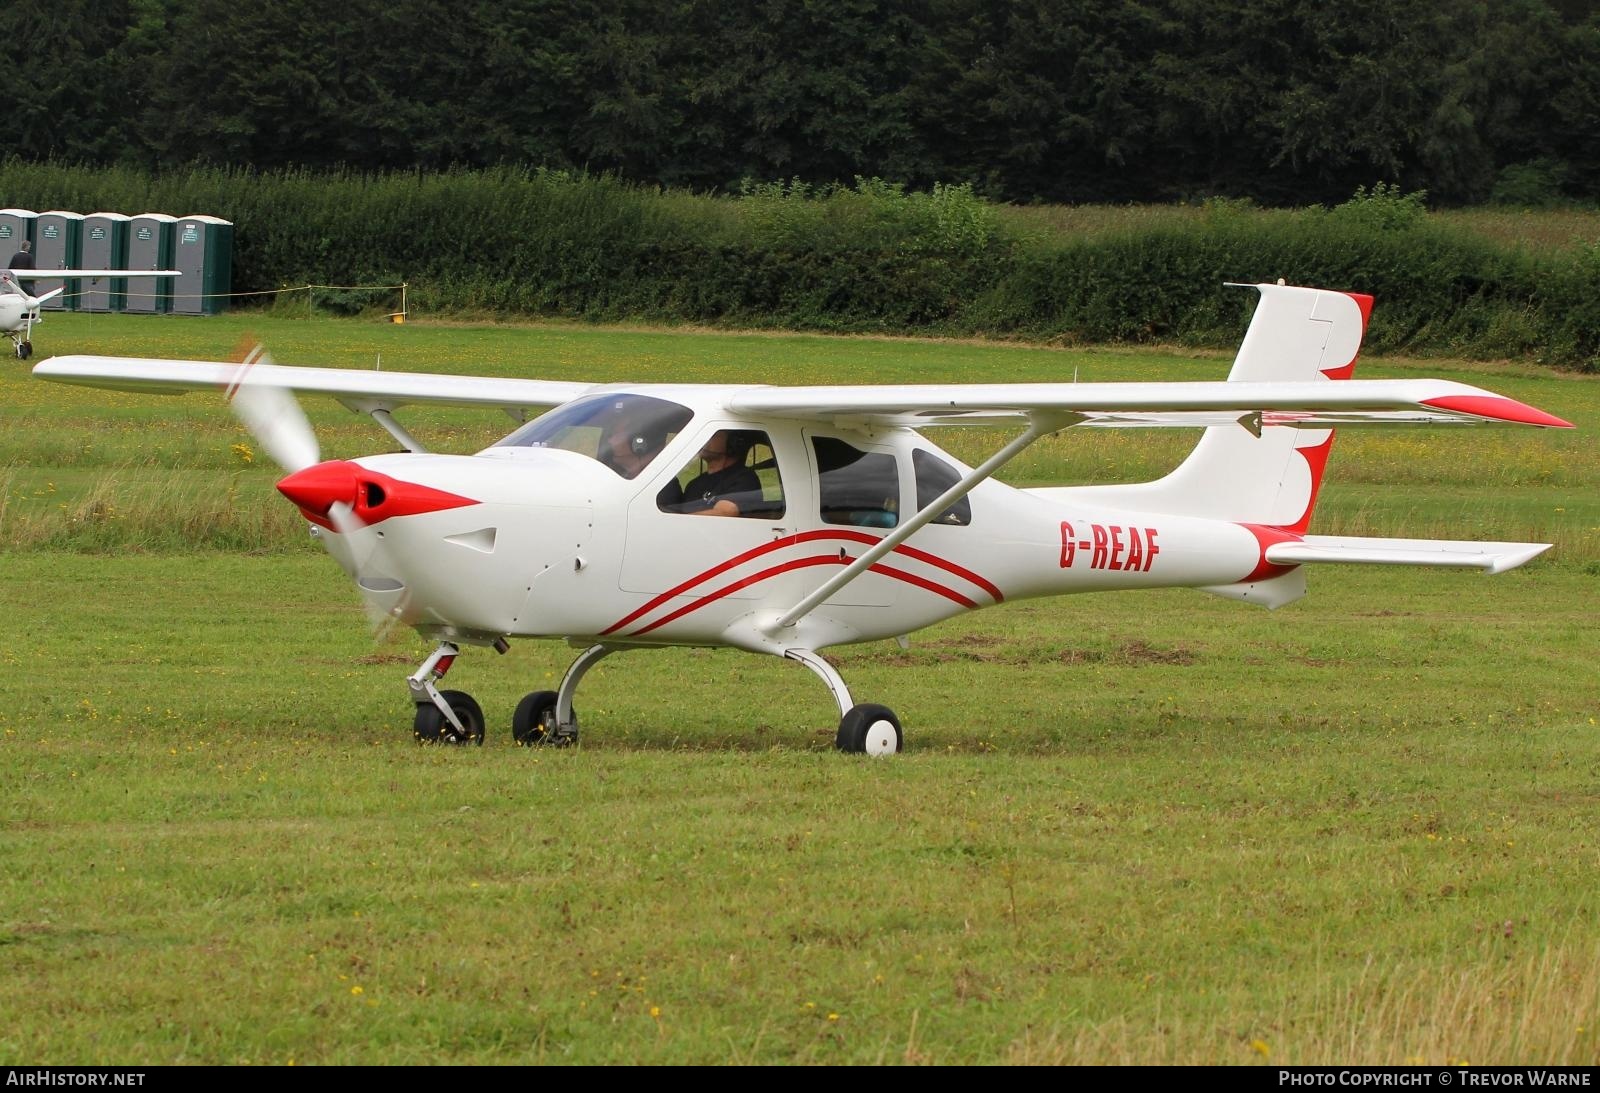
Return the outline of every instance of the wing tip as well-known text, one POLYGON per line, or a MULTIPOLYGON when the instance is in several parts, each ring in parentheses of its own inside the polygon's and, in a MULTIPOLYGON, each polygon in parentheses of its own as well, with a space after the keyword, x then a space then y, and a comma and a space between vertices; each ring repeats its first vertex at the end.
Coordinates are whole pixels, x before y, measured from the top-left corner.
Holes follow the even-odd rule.
POLYGON ((1452 395, 1423 400, 1423 405, 1447 411, 1493 420, 1551 428, 1576 428, 1572 423, 1517 400, 1495 395, 1452 395))

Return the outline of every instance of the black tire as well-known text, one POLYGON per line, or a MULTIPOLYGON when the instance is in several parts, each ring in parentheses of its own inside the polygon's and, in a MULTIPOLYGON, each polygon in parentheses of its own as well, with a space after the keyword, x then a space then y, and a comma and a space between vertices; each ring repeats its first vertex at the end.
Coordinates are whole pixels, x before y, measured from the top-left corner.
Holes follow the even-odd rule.
POLYGON ((465 734, 458 731, 432 703, 418 704, 414 724, 414 736, 421 743, 466 744, 483 745, 485 733, 485 719, 480 706, 472 697, 464 692, 447 690, 439 693, 465 728, 465 734))
POLYGON ((552 691, 537 691, 524 696, 514 712, 512 723, 512 734, 514 743, 519 746, 532 746, 542 743, 548 734, 557 701, 557 693, 552 691))
POLYGON ((571 745, 577 741, 577 709, 572 710, 574 725, 570 732, 562 734, 554 733, 558 694, 549 690, 529 693, 519 703, 512 718, 512 734, 515 745, 529 747, 542 745, 559 746, 571 745))
POLYGON ((902 728, 895 714, 887 707, 875 704, 860 704, 851 708, 841 720, 836 739, 836 747, 842 752, 857 754, 886 755, 898 754, 903 748, 903 735, 902 728))

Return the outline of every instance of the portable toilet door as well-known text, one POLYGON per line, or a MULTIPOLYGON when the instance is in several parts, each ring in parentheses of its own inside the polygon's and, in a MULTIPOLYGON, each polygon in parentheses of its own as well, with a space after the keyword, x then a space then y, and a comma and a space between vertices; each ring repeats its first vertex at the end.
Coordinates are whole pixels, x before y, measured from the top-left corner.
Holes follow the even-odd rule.
MULTIPOLYGON (((84 218, 81 250, 83 269, 118 270, 127 268, 128 228, 131 217, 121 213, 99 212, 90 214, 84 218)), ((121 311, 124 307, 126 280, 119 277, 87 279, 83 282, 83 291, 79 299, 79 310, 94 312, 121 311)))
MULTIPOLYGON (((131 270, 174 270, 173 260, 175 216, 163 213, 146 213, 131 217, 128 228, 127 268, 131 270)), ((126 281, 124 311, 137 313, 166 313, 171 310, 172 278, 130 276, 126 281)))
MULTIPOLYGON (((35 252, 37 270, 82 268, 80 249, 84 215, 74 212, 53 210, 39 213, 35 223, 35 252)), ((64 285, 67 291, 40 306, 50 310, 75 310, 81 283, 77 280, 43 279, 34 281, 33 295, 40 296, 64 285)))
MULTIPOLYGON (((38 214, 30 210, 8 208, 0 210, 0 260, 9 264, 9 259, 21 248, 21 244, 25 241, 32 243, 34 225, 38 214)), ((32 288, 28 284, 25 289, 32 288)))
POLYGON ((180 273, 173 291, 173 312, 186 314, 217 314, 226 309, 231 280, 232 223, 210 215, 194 215, 178 219, 176 227, 176 241, 173 267, 180 273))

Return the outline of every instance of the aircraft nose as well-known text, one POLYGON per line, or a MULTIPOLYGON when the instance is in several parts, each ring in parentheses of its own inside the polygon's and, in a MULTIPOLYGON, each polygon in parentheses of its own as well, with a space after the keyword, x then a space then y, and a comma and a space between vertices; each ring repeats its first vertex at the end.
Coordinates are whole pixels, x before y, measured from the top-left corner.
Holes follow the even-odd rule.
POLYGON ((413 515, 476 504, 473 499, 417 483, 403 481, 348 461, 334 460, 313 465, 287 476, 277 483, 278 490, 298 507, 310 521, 331 528, 333 505, 344 504, 361 524, 371 525, 393 517, 413 515))
POLYGON ((354 508, 360 486, 360 467, 347 461, 327 461, 303 469, 287 476, 277 483, 277 489, 300 509, 307 517, 317 521, 325 521, 333 504, 342 502, 354 508))

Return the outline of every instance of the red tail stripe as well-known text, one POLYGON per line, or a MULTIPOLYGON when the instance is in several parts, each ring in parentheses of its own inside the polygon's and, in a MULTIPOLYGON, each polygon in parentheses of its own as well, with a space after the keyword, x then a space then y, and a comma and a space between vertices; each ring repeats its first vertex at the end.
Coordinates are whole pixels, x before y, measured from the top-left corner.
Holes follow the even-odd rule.
POLYGON ((1310 490, 1305 509, 1297 520, 1286 526, 1289 530, 1300 533, 1307 531, 1320 489, 1334 440, 1334 434, 1331 430, 1325 440, 1320 444, 1303 448, 1297 448, 1295 452, 1307 461, 1310 472, 1310 490))
POLYGON ((1297 566, 1272 563, 1267 560, 1266 553, 1269 546, 1283 542, 1303 542, 1302 535, 1291 529, 1245 523, 1238 525, 1248 531, 1256 538, 1260 553, 1258 562, 1252 571, 1241 579, 1240 583, 1248 583, 1273 578, 1292 571, 1297 566))
MULTIPOLYGON (((1338 366, 1322 370, 1323 374, 1332 380, 1347 380, 1352 377, 1359 355, 1359 346, 1357 352, 1348 362, 1338 366)), ((1355 301, 1360 311, 1363 334, 1368 326, 1373 304, 1373 296, 1356 293, 1344 293, 1355 301)))

